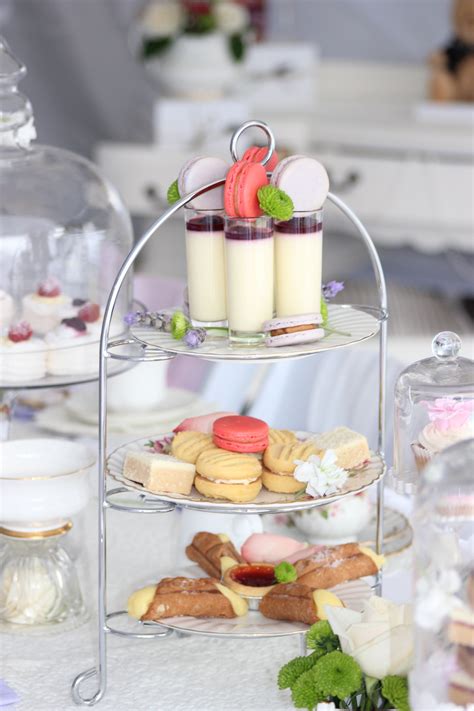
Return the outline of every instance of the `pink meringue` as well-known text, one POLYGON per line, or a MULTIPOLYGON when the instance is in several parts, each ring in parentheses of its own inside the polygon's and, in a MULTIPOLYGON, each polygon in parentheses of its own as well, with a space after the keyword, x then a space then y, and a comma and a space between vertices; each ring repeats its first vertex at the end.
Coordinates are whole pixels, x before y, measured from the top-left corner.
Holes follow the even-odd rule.
POLYGON ((187 418, 180 423, 173 431, 176 433, 183 431, 195 431, 207 434, 212 434, 213 423, 218 419, 225 416, 238 414, 233 412, 216 412, 210 414, 187 418))
POLYGON ((275 563, 284 560, 290 560, 289 557, 308 548, 308 544, 289 537, 266 533, 254 533, 245 541, 241 549, 241 554, 248 563, 261 562, 275 563))

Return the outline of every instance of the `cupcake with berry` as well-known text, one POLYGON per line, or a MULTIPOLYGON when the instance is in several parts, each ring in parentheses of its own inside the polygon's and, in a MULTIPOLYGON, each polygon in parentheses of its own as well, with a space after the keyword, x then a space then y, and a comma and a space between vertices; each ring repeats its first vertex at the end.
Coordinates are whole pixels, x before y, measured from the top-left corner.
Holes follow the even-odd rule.
POLYGON ((35 293, 28 294, 23 297, 23 319, 29 323, 35 334, 44 335, 55 328, 61 323, 62 319, 71 315, 70 311, 72 305, 72 301, 70 297, 62 293, 62 289, 58 280, 53 277, 49 277, 40 282, 35 293))
POLYGON ((46 349, 44 340, 33 336, 33 330, 30 324, 24 320, 11 326, 6 337, 0 338, 0 380, 2 384, 36 381, 44 377, 46 373, 46 349))
POLYGON ((61 323, 44 337, 48 347, 48 372, 52 375, 66 375, 95 372, 98 368, 100 331, 102 323, 100 306, 94 303, 77 299, 73 302, 76 311, 76 315, 62 319, 61 323))
POLYGON ((420 431, 416 441, 411 444, 418 471, 422 471, 428 462, 438 453, 450 446, 464 440, 474 438, 474 400, 457 400, 453 398, 436 398, 433 402, 424 402, 420 403, 426 408, 430 422, 420 431))

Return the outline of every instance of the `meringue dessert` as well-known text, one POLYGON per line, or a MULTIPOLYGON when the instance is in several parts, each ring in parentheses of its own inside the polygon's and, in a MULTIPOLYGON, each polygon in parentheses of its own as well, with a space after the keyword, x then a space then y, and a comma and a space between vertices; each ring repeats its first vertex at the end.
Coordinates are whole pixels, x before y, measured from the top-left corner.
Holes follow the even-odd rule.
POLYGON ((67 317, 72 315, 71 311, 72 301, 70 297, 62 294, 60 283, 51 276, 39 283, 36 293, 28 294, 23 297, 23 308, 22 319, 28 322, 35 333, 40 335, 44 335, 60 324, 63 318, 67 317))
POLYGON ((9 328, 8 335, 0 339, 0 383, 16 383, 33 381, 43 378, 46 373, 46 352, 44 340, 34 337, 31 325, 23 321, 9 328))

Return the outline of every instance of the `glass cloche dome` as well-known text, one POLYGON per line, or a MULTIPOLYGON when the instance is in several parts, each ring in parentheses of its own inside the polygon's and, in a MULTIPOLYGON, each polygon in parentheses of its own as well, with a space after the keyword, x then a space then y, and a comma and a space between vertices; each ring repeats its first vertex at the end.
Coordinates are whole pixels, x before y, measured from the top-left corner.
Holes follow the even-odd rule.
POLYGON ((474 438, 446 448, 430 461, 421 474, 413 512, 415 575, 415 608, 414 613, 415 663, 410 678, 410 700, 413 711, 436 711, 472 708, 474 693, 473 645, 474 637, 474 491, 472 465, 474 458, 474 438))
POLYGON ((402 493, 413 493, 426 465, 442 451, 453 444, 474 437, 474 361, 460 355, 461 341, 457 334, 445 330, 434 337, 432 344, 433 356, 414 363, 402 372, 395 387, 394 440, 394 468, 391 483, 402 493))
MULTIPOLYGON (((0 388, 36 385, 52 381, 76 382, 93 377, 98 372, 99 340, 104 306, 114 279, 132 244, 132 229, 129 215, 116 191, 100 174, 91 162, 73 153, 58 148, 33 144, 36 134, 30 102, 16 89, 27 70, 13 55, 4 41, 0 39, 0 388)), ((130 275, 117 302, 111 328, 111 335, 120 335, 125 329, 123 317, 130 310, 131 281, 130 275)))

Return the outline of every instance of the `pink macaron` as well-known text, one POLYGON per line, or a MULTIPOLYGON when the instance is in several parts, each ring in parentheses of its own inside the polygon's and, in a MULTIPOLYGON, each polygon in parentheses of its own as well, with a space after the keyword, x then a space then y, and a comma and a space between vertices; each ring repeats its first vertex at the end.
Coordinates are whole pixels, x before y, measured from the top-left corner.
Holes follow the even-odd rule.
MULTIPOLYGON (((269 148, 263 147, 252 146, 245 151, 241 160, 250 162, 261 163, 265 157, 269 148)), ((278 154, 275 150, 271 156, 268 162, 264 166, 267 172, 272 172, 277 164, 279 160, 278 154)))
MULTIPOLYGON (((180 196, 182 197, 207 184, 225 178, 229 168, 228 164, 223 160, 219 158, 198 156, 190 159, 183 165, 178 175, 178 188, 180 196)), ((197 210, 223 209, 223 186, 209 191, 199 196, 189 203, 188 206, 197 210)))
POLYGON ((268 180, 264 166, 260 164, 242 160, 235 163, 228 171, 224 188, 224 206, 226 214, 230 217, 253 218, 261 216, 263 214, 258 201, 258 192, 259 188, 268 184, 268 180))
POLYGON ((302 155, 294 155, 280 161, 274 169, 271 179, 271 184, 286 192, 293 201, 295 212, 307 212, 317 210, 321 208, 327 196, 329 189, 329 178, 324 166, 315 159, 302 155))
POLYGON ((266 346, 275 347, 303 344, 319 340, 325 336, 324 329, 320 327, 322 320, 321 315, 316 313, 310 313, 286 317, 274 318, 263 323, 263 330, 266 335, 265 340, 266 346))
POLYGON ((213 441, 216 446, 229 451, 244 453, 254 453, 261 452, 268 447, 268 437, 269 427, 264 421, 257 418, 246 416, 235 415, 223 417, 215 421, 213 425, 213 441))

